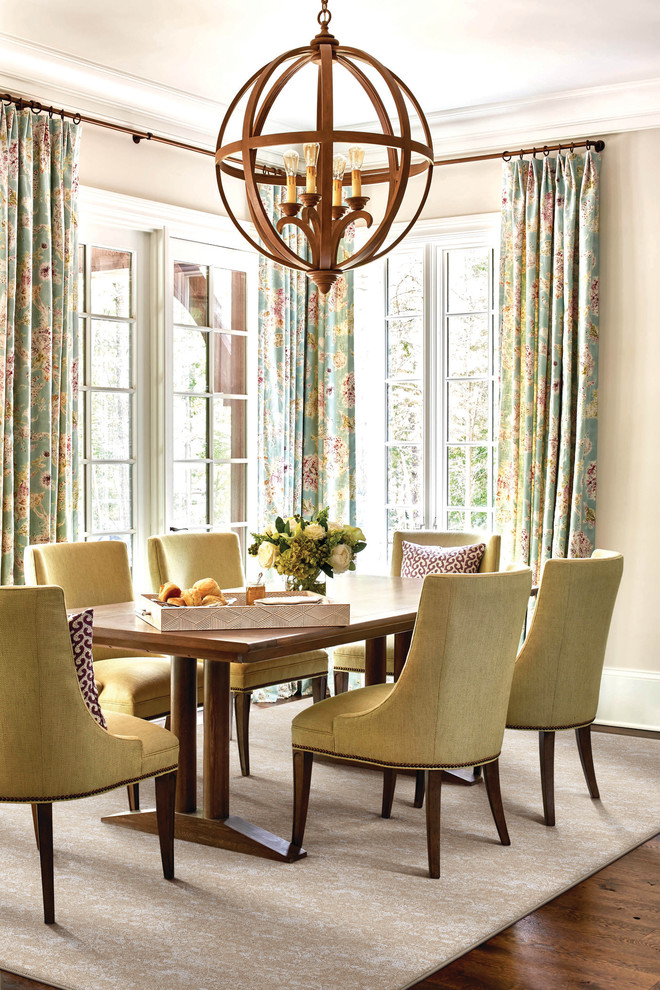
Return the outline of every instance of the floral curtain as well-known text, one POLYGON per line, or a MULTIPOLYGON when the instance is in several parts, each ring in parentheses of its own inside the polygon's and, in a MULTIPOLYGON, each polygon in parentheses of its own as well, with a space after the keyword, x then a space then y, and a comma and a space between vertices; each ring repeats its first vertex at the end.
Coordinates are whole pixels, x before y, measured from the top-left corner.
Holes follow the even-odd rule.
POLYGON ((67 540, 75 532, 77 496, 77 407, 78 337, 75 328, 77 256, 76 212, 78 181, 79 125, 3 105, 0 114, 0 436, 3 444, 2 483, 2 545, 0 561, 0 584, 23 583, 23 553, 28 544, 67 540))
MULTIPOLYGON (((329 505, 331 518, 355 524, 355 418, 353 328, 353 273, 340 278, 325 298, 304 273, 285 268, 261 257, 259 273, 259 529, 276 515, 311 514, 329 505)), ((275 209, 273 187, 262 189, 262 196, 274 219, 281 215, 275 209)), ((299 252, 306 239, 294 226, 288 235, 292 247, 299 252)))
POLYGON ((500 287, 500 417, 496 511, 497 528, 503 534, 503 560, 524 560, 538 576, 542 562, 552 556, 588 557, 593 549, 595 521, 598 370, 599 186, 600 155, 590 150, 584 155, 570 154, 505 164, 503 182, 500 287))

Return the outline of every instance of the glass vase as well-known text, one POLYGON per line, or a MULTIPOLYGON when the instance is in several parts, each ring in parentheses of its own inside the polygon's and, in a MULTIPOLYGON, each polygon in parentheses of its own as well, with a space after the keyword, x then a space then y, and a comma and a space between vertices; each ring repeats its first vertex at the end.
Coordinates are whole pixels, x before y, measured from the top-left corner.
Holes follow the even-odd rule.
POLYGON ((309 591, 313 593, 326 596, 326 578, 322 571, 319 570, 314 573, 302 578, 290 575, 286 575, 286 590, 293 592, 309 591))

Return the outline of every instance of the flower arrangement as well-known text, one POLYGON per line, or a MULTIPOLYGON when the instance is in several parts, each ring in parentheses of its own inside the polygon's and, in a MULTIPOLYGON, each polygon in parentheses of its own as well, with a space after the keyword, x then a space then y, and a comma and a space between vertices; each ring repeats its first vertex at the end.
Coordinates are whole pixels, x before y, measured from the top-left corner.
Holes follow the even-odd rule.
POLYGON ((280 517, 266 527, 264 533, 252 533, 255 541, 247 553, 257 557, 260 565, 265 569, 275 567, 278 573, 287 576, 287 587, 291 590, 307 590, 325 593, 325 581, 319 580, 322 573, 329 577, 356 569, 354 556, 366 547, 365 536, 360 528, 328 520, 329 508, 327 507, 308 520, 297 514, 285 520, 280 517))

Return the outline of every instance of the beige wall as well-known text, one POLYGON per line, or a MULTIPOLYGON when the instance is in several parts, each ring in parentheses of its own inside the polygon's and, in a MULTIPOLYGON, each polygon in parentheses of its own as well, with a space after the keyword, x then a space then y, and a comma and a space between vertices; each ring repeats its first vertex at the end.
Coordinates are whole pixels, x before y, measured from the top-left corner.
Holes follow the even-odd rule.
MULTIPOLYGON (((601 230, 601 299, 599 465, 597 545, 622 551, 626 557, 624 577, 610 637, 607 666, 660 672, 660 618, 658 564, 660 557, 660 529, 653 520, 660 495, 659 416, 656 381, 660 367, 660 337, 658 291, 660 264, 660 199, 657 176, 660 153, 660 129, 607 136, 602 169, 601 230)), ((210 212, 222 213, 211 159, 144 142, 135 147, 130 138, 88 126, 85 130, 81 155, 82 184, 210 212)), ((500 210, 501 164, 496 161, 437 168, 423 218, 460 216, 500 210)))

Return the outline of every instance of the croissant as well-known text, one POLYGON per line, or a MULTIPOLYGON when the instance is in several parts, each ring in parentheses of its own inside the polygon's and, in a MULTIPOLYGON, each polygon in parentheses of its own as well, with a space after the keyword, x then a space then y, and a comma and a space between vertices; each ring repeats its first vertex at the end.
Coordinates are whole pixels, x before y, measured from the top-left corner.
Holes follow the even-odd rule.
POLYGON ((158 600, 162 602, 166 602, 171 598, 181 596, 181 590, 175 583, 169 582, 161 585, 158 600))
POLYGON ((201 604, 205 606, 216 605, 226 605, 226 598, 221 594, 220 596, 212 595, 205 596, 201 604))
POLYGON ((222 592, 217 583, 213 578, 204 578, 194 583, 191 590, 197 590, 201 593, 203 597, 210 596, 221 596, 222 592))
POLYGON ((181 596, 187 606, 198 606, 202 604, 203 596, 201 592, 195 588, 184 590, 181 596))
POLYGON ((186 603, 182 597, 172 597, 167 600, 167 604, 170 605, 182 607, 186 607, 186 603))

